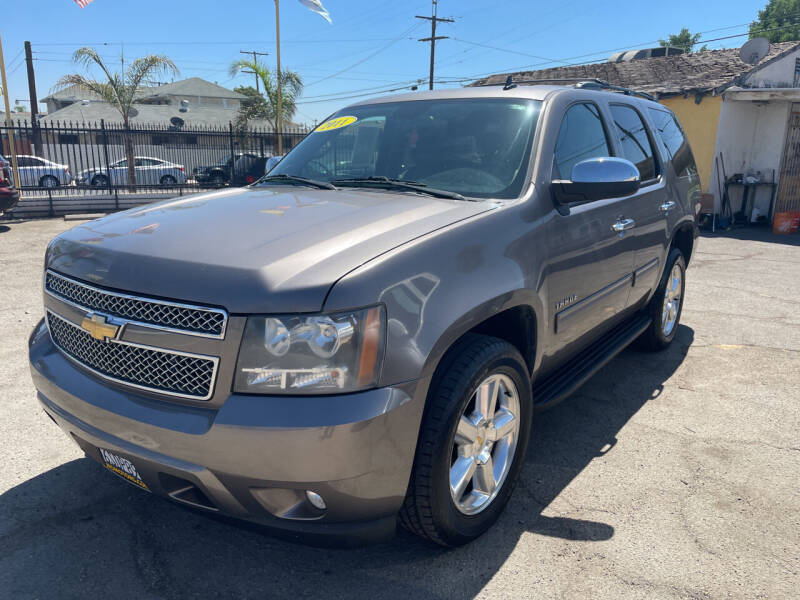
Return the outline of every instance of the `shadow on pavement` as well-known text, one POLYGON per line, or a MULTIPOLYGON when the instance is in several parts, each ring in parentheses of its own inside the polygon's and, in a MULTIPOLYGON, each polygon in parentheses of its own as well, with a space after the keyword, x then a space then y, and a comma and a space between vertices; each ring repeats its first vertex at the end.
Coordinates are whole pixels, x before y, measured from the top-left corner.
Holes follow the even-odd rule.
POLYGON ((745 241, 755 241, 788 245, 793 246, 800 246, 800 233, 790 234, 775 234, 768 227, 752 226, 750 227, 739 227, 728 230, 717 229, 715 233, 708 231, 702 231, 701 236, 705 238, 716 238, 720 237, 740 240, 745 241))
MULTIPOLYGON (((619 431, 644 404, 659 397, 664 383, 681 364, 694 337, 692 329, 681 325, 674 344, 663 353, 651 354, 628 350, 603 369, 572 398, 537 417, 529 456, 519 484, 506 511, 492 530, 468 547, 450 550, 433 547, 398 528, 398 537, 385 544, 351 550, 313 548, 281 541, 249 526, 236 527, 184 509, 140 491, 109 475, 88 458, 72 461, 44 473, 0 495, 0 588, 7 597, 222 598, 279 597, 306 598, 472 598, 489 582, 509 557, 524 534, 527 547, 537 548, 536 536, 593 542, 612 538, 616 516, 599 510, 606 522, 543 515, 550 503, 593 461, 612 451, 619 431)), ((524 568, 535 574, 539 565, 525 562, 524 568)), ((54 427, 51 435, 62 435, 54 427)))

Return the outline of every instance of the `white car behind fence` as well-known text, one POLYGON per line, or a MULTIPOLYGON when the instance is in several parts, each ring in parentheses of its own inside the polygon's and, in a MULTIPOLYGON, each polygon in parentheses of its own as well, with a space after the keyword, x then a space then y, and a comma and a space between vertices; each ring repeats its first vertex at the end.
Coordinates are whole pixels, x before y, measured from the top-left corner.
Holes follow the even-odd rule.
POLYGON ((55 188, 64 185, 70 185, 72 178, 68 165, 56 163, 46 159, 29 155, 18 155, 17 157, 20 181, 19 187, 36 187, 55 188))
MULTIPOLYGON (((160 185, 167 186, 184 184, 186 179, 184 166, 154 157, 135 157, 135 176, 137 185, 160 185)), ((109 181, 113 185, 125 185, 129 184, 128 173, 128 162, 125 158, 110 164, 109 168, 92 168, 81 171, 77 177, 77 184, 86 186, 101 187, 109 186, 109 181)))

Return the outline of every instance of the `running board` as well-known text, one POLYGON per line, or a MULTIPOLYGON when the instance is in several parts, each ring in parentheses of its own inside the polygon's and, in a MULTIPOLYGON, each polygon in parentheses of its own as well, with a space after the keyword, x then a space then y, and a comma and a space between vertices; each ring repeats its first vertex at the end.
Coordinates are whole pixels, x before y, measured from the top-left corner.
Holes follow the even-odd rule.
POLYGON ((567 365, 533 384, 534 410, 539 411, 547 409, 561 402, 574 392, 647 329, 651 323, 651 317, 644 315, 640 315, 614 328, 595 343, 568 360, 567 365))

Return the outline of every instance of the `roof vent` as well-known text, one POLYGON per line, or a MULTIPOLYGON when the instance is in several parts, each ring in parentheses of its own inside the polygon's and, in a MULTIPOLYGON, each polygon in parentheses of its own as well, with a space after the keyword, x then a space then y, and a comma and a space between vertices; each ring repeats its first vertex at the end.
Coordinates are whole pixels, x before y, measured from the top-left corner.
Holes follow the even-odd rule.
POLYGON ((684 54, 684 49, 673 47, 662 47, 626 51, 614 53, 609 57, 608 62, 614 63, 625 62, 636 60, 640 60, 652 58, 684 54))

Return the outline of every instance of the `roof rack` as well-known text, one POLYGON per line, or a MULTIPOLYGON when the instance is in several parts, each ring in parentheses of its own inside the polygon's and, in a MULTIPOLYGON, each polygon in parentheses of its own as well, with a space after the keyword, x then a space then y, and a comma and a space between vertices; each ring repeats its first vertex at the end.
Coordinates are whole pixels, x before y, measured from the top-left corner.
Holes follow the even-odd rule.
POLYGON ((525 80, 512 80, 512 76, 508 75, 504 83, 482 83, 478 86, 484 86, 503 85, 503 90, 508 90, 517 87, 517 84, 539 85, 546 84, 570 84, 574 87, 580 89, 591 89, 612 91, 624 94, 630 96, 636 96, 653 101, 657 101, 655 97, 647 93, 611 84, 609 82, 595 78, 590 79, 580 78, 548 78, 525 80))

